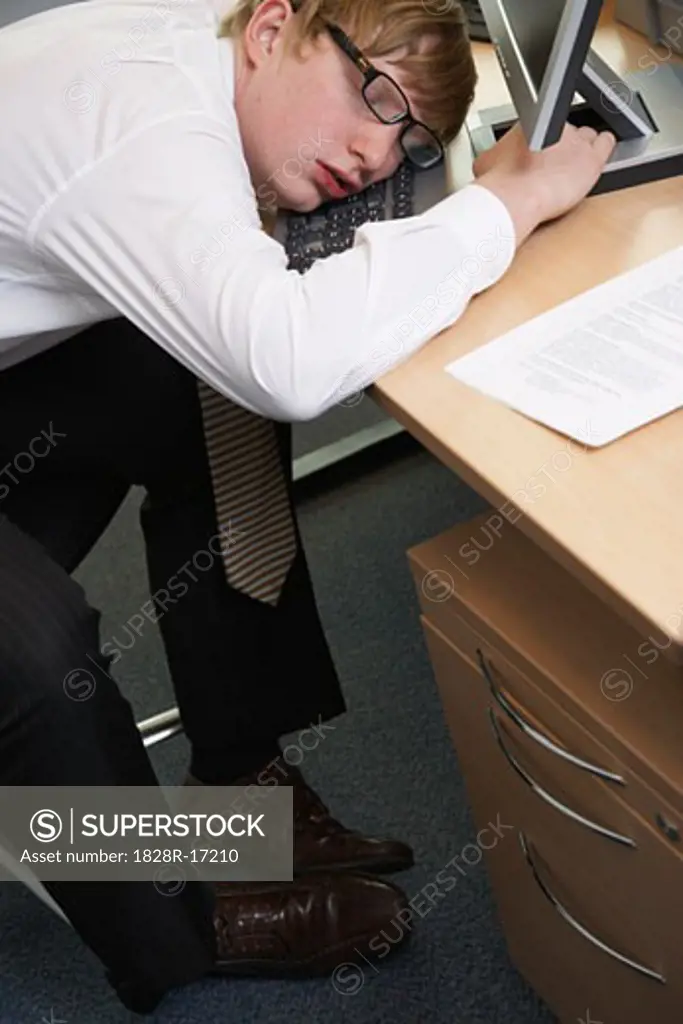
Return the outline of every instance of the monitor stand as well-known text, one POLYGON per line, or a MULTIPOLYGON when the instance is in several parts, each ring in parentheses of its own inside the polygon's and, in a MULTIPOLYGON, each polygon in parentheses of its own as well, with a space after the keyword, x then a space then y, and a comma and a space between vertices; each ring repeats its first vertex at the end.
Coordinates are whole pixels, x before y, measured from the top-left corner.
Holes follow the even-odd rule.
MULTIPOLYGON (((591 49, 577 84, 577 96, 571 107, 568 119, 574 125, 589 125, 600 130, 610 130, 616 135, 618 142, 602 176, 590 194, 598 194, 683 174, 683 66, 671 63, 657 65, 653 70, 635 72, 621 78, 591 49)), ((492 147, 517 121, 516 109, 512 104, 473 112, 466 122, 474 157, 492 147)))

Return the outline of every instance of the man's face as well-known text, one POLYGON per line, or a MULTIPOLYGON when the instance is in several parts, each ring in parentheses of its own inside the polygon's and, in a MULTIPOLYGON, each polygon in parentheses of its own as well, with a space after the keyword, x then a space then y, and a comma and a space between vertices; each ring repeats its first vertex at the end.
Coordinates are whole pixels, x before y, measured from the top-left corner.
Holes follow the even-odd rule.
MULTIPOLYGON (((392 175, 404 157, 399 141, 402 125, 389 126, 379 122, 362 97, 363 75, 326 32, 314 45, 308 44, 300 62, 293 53, 284 53, 284 41, 292 14, 286 0, 264 0, 252 18, 244 40, 244 49, 236 68, 236 109, 247 163, 260 205, 280 207, 305 212, 392 175), (331 170, 346 179, 346 194, 330 176, 331 170)), ((389 61, 376 60, 377 69, 386 71, 404 86, 400 71, 389 61)))

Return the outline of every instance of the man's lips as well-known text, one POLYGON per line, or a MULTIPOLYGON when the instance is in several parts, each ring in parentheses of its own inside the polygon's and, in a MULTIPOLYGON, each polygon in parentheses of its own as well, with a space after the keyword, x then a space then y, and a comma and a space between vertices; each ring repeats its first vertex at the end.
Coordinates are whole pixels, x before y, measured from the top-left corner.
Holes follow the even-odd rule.
POLYGON ((319 182, 331 198, 338 199, 345 198, 353 192, 357 190, 354 182, 347 178, 339 172, 331 168, 317 160, 318 178, 319 182))

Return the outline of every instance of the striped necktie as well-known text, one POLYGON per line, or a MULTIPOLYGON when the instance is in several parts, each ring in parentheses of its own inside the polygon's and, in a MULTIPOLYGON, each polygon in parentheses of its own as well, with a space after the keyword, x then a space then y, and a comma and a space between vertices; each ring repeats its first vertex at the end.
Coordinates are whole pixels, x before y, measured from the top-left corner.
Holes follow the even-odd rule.
POLYGON ((221 534, 221 550, 228 584, 262 602, 276 605, 297 549, 296 525, 279 448, 275 423, 238 405, 199 379, 198 386, 218 523, 221 534))
MULTIPOLYGON (((276 605, 298 546, 295 517, 290 500, 274 422, 238 405, 198 379, 198 386, 218 523, 221 533, 221 547, 226 577, 230 585, 256 599, 271 605, 276 605)), ((272 236, 277 210, 259 210, 263 229, 272 236)))

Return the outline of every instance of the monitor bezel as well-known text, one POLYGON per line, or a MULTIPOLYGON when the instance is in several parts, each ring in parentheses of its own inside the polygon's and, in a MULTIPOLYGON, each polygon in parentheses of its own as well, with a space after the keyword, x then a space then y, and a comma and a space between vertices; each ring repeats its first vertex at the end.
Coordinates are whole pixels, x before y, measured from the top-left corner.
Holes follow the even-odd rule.
POLYGON ((537 92, 507 20, 503 0, 479 0, 496 54, 530 150, 538 151, 557 142, 562 135, 601 14, 603 0, 565 0, 565 5, 541 86, 537 92))

